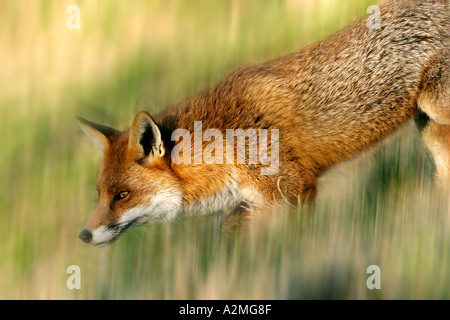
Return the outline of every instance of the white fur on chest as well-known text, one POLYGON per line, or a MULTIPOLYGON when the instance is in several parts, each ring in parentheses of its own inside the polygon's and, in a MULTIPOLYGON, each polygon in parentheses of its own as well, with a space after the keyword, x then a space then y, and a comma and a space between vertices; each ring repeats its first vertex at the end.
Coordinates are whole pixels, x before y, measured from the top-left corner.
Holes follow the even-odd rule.
POLYGON ((262 202, 263 198, 261 194, 256 189, 247 187, 241 188, 237 182, 233 181, 228 184, 218 192, 208 197, 197 199, 191 204, 183 209, 183 214, 205 214, 221 210, 233 209, 244 201, 252 205, 258 205, 262 202))

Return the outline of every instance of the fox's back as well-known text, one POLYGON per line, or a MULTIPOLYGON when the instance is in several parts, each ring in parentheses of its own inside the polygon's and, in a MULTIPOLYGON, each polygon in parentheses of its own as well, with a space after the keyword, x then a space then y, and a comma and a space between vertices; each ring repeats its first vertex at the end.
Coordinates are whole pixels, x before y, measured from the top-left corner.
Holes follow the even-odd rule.
MULTIPOLYGON (((374 29, 366 26, 370 15, 365 16, 326 38, 292 54, 261 64, 239 69, 210 89, 193 98, 182 102, 175 111, 173 125, 191 130, 193 121, 202 119, 204 129, 215 128, 221 130, 239 128, 278 128, 280 132, 280 146, 284 145, 295 154, 294 158, 302 157, 304 164, 316 173, 374 144, 389 134, 417 112, 417 95, 420 89, 423 72, 434 56, 448 54, 448 47, 450 24, 448 5, 447 1, 427 1, 405 0, 401 1, 390 1, 380 8, 381 29, 374 29)), ((166 111, 160 118, 168 116, 166 111)))
POLYGON ((441 1, 391 1, 381 9, 381 29, 372 29, 367 26, 368 16, 363 17, 338 32, 319 42, 292 54, 267 63, 263 67, 267 76, 274 82, 285 85, 284 96, 290 91, 289 96, 298 111, 298 133, 304 147, 316 153, 326 152, 326 156, 317 158, 325 161, 321 165, 325 167, 330 163, 352 154, 356 151, 367 147, 383 138, 417 112, 417 96, 419 92, 424 71, 436 56, 449 55, 450 22, 448 5, 441 1))

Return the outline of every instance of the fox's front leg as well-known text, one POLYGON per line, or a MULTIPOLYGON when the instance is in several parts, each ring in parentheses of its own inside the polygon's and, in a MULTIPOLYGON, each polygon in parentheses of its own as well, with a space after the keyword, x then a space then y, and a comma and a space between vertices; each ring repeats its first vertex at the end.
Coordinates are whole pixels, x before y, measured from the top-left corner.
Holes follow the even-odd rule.
POLYGON ((444 201, 444 206, 446 206, 447 214, 446 224, 450 227, 450 125, 440 124, 431 120, 429 124, 424 130, 424 138, 433 156, 437 169, 437 175, 438 187, 442 194, 442 198, 444 201))
POLYGON ((425 142, 433 157, 437 170, 437 178, 441 186, 448 189, 445 191, 450 191, 450 125, 442 124, 436 122, 430 119, 421 132, 425 142))
POLYGON ((224 221, 221 226, 221 229, 225 231, 230 231, 234 230, 240 226, 241 226, 245 219, 251 214, 250 211, 251 210, 249 205, 245 202, 242 202, 232 210, 226 217, 224 221))
POLYGON ((421 130, 424 141, 432 155, 437 170, 436 174, 437 186, 440 193, 444 201, 443 205, 447 207, 448 214, 447 215, 447 222, 450 226, 450 125, 441 124, 430 119, 428 120, 421 130))
POLYGON ((443 193, 443 198, 447 201, 450 219, 450 70, 450 53, 448 50, 448 41, 444 50, 432 60, 430 65, 424 72, 422 84, 422 89, 418 99, 418 105, 421 112, 416 120, 417 125, 421 131, 424 141, 432 155, 437 169, 437 179, 439 186, 443 193))

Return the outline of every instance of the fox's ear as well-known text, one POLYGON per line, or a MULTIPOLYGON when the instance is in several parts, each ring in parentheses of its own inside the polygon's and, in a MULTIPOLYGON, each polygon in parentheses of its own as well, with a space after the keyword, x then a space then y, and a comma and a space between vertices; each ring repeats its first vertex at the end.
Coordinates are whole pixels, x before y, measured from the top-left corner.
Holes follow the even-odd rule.
POLYGON ((103 153, 110 145, 110 141, 109 137, 113 135, 118 133, 119 131, 109 127, 94 123, 83 118, 77 117, 77 119, 82 130, 93 142, 96 147, 103 153))
POLYGON ((138 161, 145 165, 150 165, 154 160, 163 156, 165 151, 162 140, 160 130, 151 116, 146 112, 143 111, 138 113, 130 130, 128 149, 129 153, 134 161, 138 161))

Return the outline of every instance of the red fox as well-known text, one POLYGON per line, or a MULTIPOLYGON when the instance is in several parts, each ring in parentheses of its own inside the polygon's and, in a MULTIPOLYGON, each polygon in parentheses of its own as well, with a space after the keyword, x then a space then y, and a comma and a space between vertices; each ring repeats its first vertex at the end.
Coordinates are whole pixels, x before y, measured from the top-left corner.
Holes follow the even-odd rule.
POLYGON ((130 129, 123 132, 79 118, 81 127, 103 153, 97 184, 99 198, 97 208, 79 235, 84 242, 96 245, 108 244, 133 227, 146 223, 168 221, 187 214, 212 212, 228 208, 251 212, 257 208, 269 207, 284 200, 294 204, 312 201, 316 194, 317 178, 327 169, 366 150, 389 135, 411 118, 415 118, 437 166, 437 174, 447 182, 450 174, 450 17, 448 1, 391 0, 379 8, 380 24, 378 28, 370 28, 367 22, 371 16, 367 15, 324 39, 286 56, 261 64, 244 67, 233 72, 214 86, 154 116, 142 111, 137 115, 130 129))

